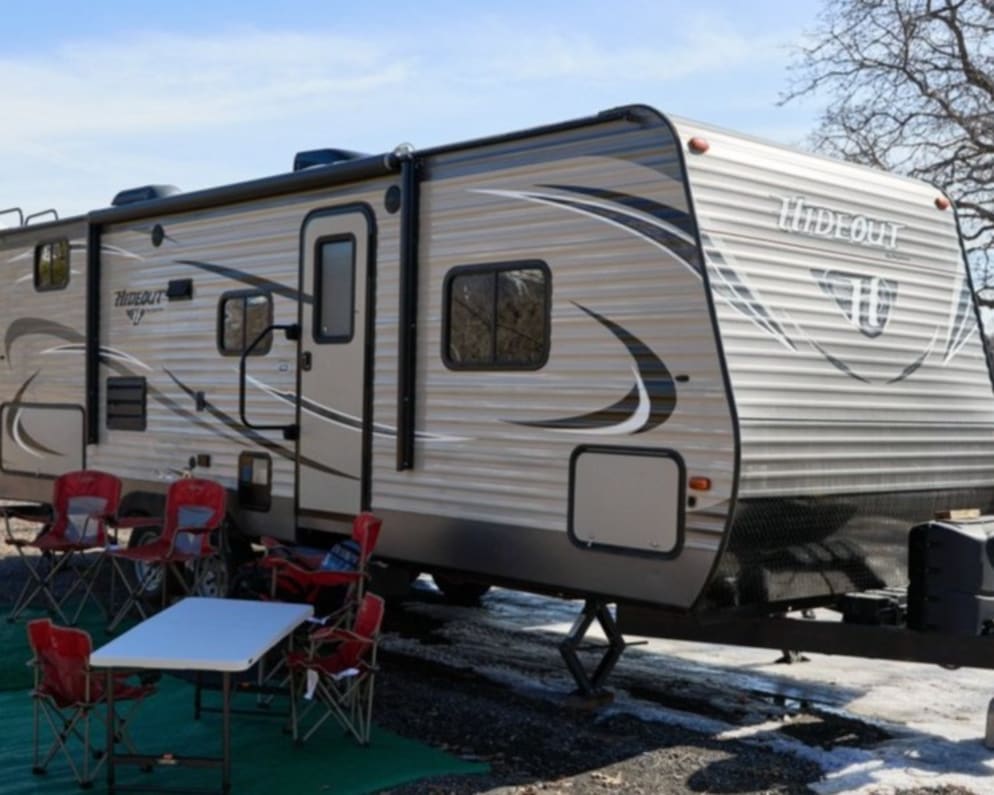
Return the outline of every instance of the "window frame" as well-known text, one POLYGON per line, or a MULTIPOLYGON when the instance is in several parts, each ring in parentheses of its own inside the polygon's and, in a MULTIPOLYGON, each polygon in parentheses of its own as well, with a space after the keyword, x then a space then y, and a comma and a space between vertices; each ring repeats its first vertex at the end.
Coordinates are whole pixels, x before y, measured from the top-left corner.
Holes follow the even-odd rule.
POLYGON ((350 232, 321 236, 315 242, 313 275, 312 340, 318 344, 348 344, 355 338, 356 286, 358 247, 356 235, 350 232), (352 247, 351 266, 351 290, 349 298, 349 334, 337 334, 331 335, 321 333, 320 328, 324 308, 322 300, 324 281, 324 274, 322 250, 325 244, 349 241, 352 247))
MULTIPOLYGON (((71 279, 71 245, 67 237, 40 241, 34 248, 33 269, 33 281, 34 289, 38 292, 51 292, 67 289, 71 279), (57 246, 65 246, 66 265, 65 282, 44 286, 40 285, 40 269, 41 253, 44 248, 57 246)), ((51 260, 49 266, 51 270, 51 260)))
POLYGON ((445 275, 442 291, 442 314, 441 357, 447 369, 457 371, 538 371, 548 363, 551 347, 552 274, 548 264, 541 260, 529 259, 457 266, 450 269, 445 275), (497 323, 497 303, 499 299, 499 288, 498 275, 504 271, 535 270, 541 271, 544 277, 545 290, 543 310, 543 346, 541 357, 533 362, 498 361, 495 352, 493 361, 486 363, 479 362, 467 363, 455 361, 450 355, 451 327, 451 302, 453 281, 461 276, 483 273, 491 273, 494 279, 493 347, 496 347, 497 323))
MULTIPOLYGON (((243 303, 243 312, 249 298, 260 296, 267 298, 268 314, 267 326, 271 326, 274 321, 274 308, 273 295, 271 291, 260 289, 244 289, 240 290, 228 291, 220 296, 217 307, 216 342, 217 351, 223 356, 232 357, 241 357, 251 340, 247 339, 247 324, 243 319, 242 344, 238 350, 229 350, 224 347, 225 331, 225 308, 227 300, 241 299, 243 303)), ((268 346, 260 346, 250 355, 255 356, 264 356, 269 354, 273 347, 274 336, 270 331, 270 341, 268 346)))

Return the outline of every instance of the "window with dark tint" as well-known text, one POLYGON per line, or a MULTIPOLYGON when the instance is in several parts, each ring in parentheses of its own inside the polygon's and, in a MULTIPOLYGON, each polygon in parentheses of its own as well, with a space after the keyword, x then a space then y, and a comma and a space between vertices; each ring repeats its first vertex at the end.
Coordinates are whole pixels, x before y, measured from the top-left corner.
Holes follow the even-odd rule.
POLYGON ((354 324, 355 238, 350 235, 323 239, 318 242, 314 293, 317 299, 314 317, 313 338, 319 342, 348 342, 353 338, 354 324))
MULTIPOLYGON (((240 291, 223 295, 219 304, 218 347, 223 355, 241 355, 263 330, 272 324, 273 312, 272 301, 270 293, 254 291, 240 291)), ((266 355, 272 347, 272 333, 269 333, 253 350, 251 355, 266 355)))
POLYGON ((246 451, 240 454, 238 460, 238 470, 237 493, 240 506, 251 510, 268 511, 271 506, 272 472, 272 462, 270 454, 246 451))
POLYGON ((65 288, 69 284, 70 270, 70 248, 68 240, 59 240, 38 245, 35 250, 34 267, 34 284, 37 291, 57 290, 65 288))
POLYGON ((549 315, 550 281, 548 267, 540 261, 456 268, 448 274, 445 290, 445 360, 449 367, 459 369, 513 368, 537 369, 546 362, 549 346, 549 315))

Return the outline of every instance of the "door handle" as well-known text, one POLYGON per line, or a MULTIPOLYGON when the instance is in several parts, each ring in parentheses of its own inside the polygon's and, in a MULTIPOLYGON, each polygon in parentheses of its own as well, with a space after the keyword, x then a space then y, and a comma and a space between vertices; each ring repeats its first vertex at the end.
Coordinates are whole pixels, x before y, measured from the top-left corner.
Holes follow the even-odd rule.
POLYGON ((312 368, 312 353, 309 351, 304 351, 301 355, 301 361, 300 366, 301 370, 306 371, 310 371, 312 368))

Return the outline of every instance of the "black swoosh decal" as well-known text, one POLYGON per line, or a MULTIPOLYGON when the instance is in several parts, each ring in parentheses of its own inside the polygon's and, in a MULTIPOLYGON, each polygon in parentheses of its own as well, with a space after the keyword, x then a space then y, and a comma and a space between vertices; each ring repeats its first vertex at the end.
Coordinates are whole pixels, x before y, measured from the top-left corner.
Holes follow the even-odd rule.
POLYGON ((701 235, 706 257, 716 277, 711 280, 712 291, 726 301, 733 308, 790 349, 796 351, 797 347, 780 324, 772 315, 765 305, 744 281, 736 269, 729 264, 721 250, 707 234, 701 235))
MULTIPOLYGON (((305 398, 301 398, 299 402, 302 410, 306 410, 321 418, 354 430, 360 431, 364 429, 363 423, 353 417, 323 406, 305 398)), ((296 407, 298 401, 295 394, 268 387, 267 392, 296 407)))
POLYGON ((42 318, 23 317, 17 319, 10 323, 5 334, 4 344, 6 357, 10 362, 10 351, 12 346, 19 338, 30 335, 41 334, 53 336, 74 343, 81 343, 86 341, 84 335, 72 328, 58 322, 42 318))
POLYGON ((64 453, 50 448, 40 443, 28 432, 23 423, 19 423, 20 427, 19 435, 26 445, 33 447, 38 451, 47 454, 59 457, 65 457, 64 453))
POLYGON ((808 339, 809 343, 831 364, 839 370, 849 376, 864 383, 870 384, 871 381, 855 373, 846 363, 829 353, 815 341, 808 339))
POLYGON ((592 197, 615 203, 657 218, 673 225, 692 238, 696 235, 696 225, 692 216, 687 212, 663 203, 644 197, 612 190, 589 187, 548 184, 539 186, 545 188, 559 190, 592 197))
MULTIPOLYGON (((47 447, 30 435, 21 423, 19 437, 25 442, 27 446, 34 447, 37 451, 56 456, 64 457, 64 453, 47 447)), ((15 427, 18 423, 18 413, 15 409, 8 412, 5 424, 6 433, 11 438, 16 440, 15 427)), ((27 389, 41 371, 37 369, 19 388, 15 394, 11 403, 15 405, 20 403, 22 397, 27 389)))
POLYGON ((297 301, 307 304, 313 303, 313 298, 309 295, 277 282, 229 267, 205 262, 190 260, 176 260, 177 264, 186 265, 229 278, 259 289, 297 301))
POLYGON ((920 357, 909 365, 896 377, 887 382, 889 384, 896 383, 908 377, 923 365, 931 351, 931 347, 923 352, 920 357))
MULTIPOLYGON (((649 402, 647 420, 631 433, 641 433, 654 429, 669 419, 676 407, 677 399, 675 382, 667 367, 646 344, 625 328, 590 309, 574 302, 576 306, 598 321, 614 334, 625 346, 635 362, 649 402)), ((507 421, 517 425, 562 430, 589 430, 604 429, 620 425, 635 416, 642 402, 641 391, 637 382, 625 397, 608 407, 582 415, 542 421, 507 421)))
MULTIPOLYGON (((301 408, 323 419, 353 430, 362 431, 364 428, 362 422, 355 418, 316 403, 306 398, 300 398, 301 408)), ((270 394, 296 406, 298 402, 296 394, 279 390, 265 385, 265 390, 270 394)), ((378 423, 371 423, 371 429, 375 435, 395 437, 397 433, 396 428, 378 423)), ((415 431, 416 438, 431 441, 452 439, 453 437, 419 431, 415 431)))
POLYGON ((622 213, 598 206, 544 194, 541 200, 594 215, 629 229, 638 235, 652 241, 673 254, 692 268, 695 272, 700 273, 701 269, 696 247, 664 229, 649 222, 622 213))
POLYGON ((964 278, 957 301, 957 306, 954 319, 949 328, 944 357, 945 364, 953 357, 976 327, 976 316, 973 309, 973 296, 968 283, 964 278))
MULTIPOLYGON (((298 457, 295 452, 266 438, 257 432, 246 428, 233 418, 215 407, 208 402, 205 410, 212 416, 234 432, 252 441, 256 444, 279 455, 286 460, 296 461, 315 470, 347 479, 354 480, 360 480, 357 476, 342 472, 312 459, 304 457, 298 457)), ((172 379, 174 383, 194 400, 196 400, 196 391, 183 383, 177 376, 165 368, 166 374, 172 379)), ((189 412, 177 406, 174 410, 186 416, 194 416, 189 412)), ((162 402, 175 405, 169 398, 162 396, 162 402)), ((200 423, 210 428, 206 423, 200 423)))

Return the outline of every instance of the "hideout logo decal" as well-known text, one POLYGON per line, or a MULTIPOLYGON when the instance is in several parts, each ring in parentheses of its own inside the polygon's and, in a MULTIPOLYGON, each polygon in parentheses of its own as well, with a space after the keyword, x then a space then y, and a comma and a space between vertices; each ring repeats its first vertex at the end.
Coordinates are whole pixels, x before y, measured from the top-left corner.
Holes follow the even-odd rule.
POLYGON ((811 270, 812 274, 825 294, 834 299, 847 320, 865 336, 872 339, 882 334, 889 320, 891 310, 897 299, 898 285, 896 281, 873 276, 837 271, 811 270))
POLYGON ((166 289, 155 289, 151 290, 115 290, 113 304, 114 308, 125 313, 134 327, 140 325, 148 314, 164 311, 163 303, 167 292, 166 289))

